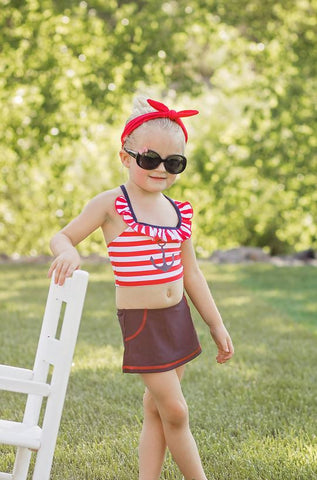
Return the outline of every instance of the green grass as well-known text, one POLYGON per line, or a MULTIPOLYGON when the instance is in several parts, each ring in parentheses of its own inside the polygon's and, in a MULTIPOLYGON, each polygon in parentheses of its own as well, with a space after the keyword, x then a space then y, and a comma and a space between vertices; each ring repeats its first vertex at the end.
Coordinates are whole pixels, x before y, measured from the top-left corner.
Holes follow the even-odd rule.
MULTIPOLYGON (((306 480, 317 479, 317 386, 316 379, 317 301, 316 297, 317 269, 312 267, 290 267, 280 268, 269 265, 214 265, 203 262, 202 267, 222 315, 235 343, 236 355, 228 365, 217 365, 215 361, 216 349, 209 336, 207 327, 193 310, 194 318, 203 348, 203 354, 188 365, 183 387, 190 409, 192 430, 197 441, 209 480, 306 480)), ((121 374, 122 344, 120 330, 116 319, 112 275, 108 265, 86 265, 86 269, 91 273, 86 302, 52 469, 52 480, 137 480, 137 448, 142 419, 141 402, 143 387, 139 377, 121 374)), ((47 266, 1 265, 0 270, 0 327, 1 337, 0 362, 28 367, 32 366, 48 285, 46 278, 47 266)), ((16 420, 21 416, 23 401, 14 395, 1 392, 0 397, 0 414, 16 420)), ((169 455, 161 477, 165 480, 178 480, 181 476, 169 455)), ((0 451, 0 470, 12 467, 13 450, 2 447, 0 451)))

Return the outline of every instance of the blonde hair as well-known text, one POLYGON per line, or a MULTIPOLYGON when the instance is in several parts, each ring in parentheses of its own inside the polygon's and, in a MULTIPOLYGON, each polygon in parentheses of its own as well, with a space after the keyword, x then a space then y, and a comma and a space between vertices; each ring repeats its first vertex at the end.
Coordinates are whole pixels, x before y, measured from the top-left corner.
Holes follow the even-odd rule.
MULTIPOLYGON (((135 141, 137 136, 140 131, 147 131, 145 130, 153 127, 162 129, 167 131, 173 135, 175 139, 179 140, 183 147, 184 150, 185 146, 185 137, 183 132, 180 126, 174 121, 168 118, 159 118, 155 119, 152 119, 144 123, 138 127, 125 139, 124 144, 125 148, 133 148, 135 141)), ((156 111, 153 107, 151 107, 147 101, 147 97, 141 95, 134 98, 132 112, 126 123, 144 114, 156 111)))

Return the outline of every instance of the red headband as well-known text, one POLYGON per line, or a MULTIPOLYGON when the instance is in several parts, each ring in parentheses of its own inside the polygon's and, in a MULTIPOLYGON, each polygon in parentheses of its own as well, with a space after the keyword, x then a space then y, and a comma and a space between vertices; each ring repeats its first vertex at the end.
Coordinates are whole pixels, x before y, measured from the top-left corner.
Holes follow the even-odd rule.
POLYGON ((138 127, 144 123, 150 120, 158 118, 168 118, 177 123, 182 129, 185 136, 185 140, 187 143, 188 137, 187 131, 180 117, 186 117, 195 115, 199 113, 197 110, 185 110, 177 112, 174 110, 170 110, 167 106, 160 102, 155 101, 147 98, 147 102, 157 111, 146 113, 135 118, 130 121, 126 124, 123 132, 121 136, 121 141, 123 146, 126 137, 129 135, 138 127))

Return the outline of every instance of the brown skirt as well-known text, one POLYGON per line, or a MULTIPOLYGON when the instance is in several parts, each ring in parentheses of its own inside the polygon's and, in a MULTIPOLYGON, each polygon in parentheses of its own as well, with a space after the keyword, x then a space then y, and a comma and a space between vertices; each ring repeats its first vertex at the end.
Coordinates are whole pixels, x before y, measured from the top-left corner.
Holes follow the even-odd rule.
POLYGON ((190 361, 201 353, 201 348, 192 320, 189 307, 184 296, 180 303, 172 307, 156 309, 119 309, 117 313, 122 332, 124 345, 124 353, 122 370, 126 373, 148 373, 168 371, 176 368, 190 361))

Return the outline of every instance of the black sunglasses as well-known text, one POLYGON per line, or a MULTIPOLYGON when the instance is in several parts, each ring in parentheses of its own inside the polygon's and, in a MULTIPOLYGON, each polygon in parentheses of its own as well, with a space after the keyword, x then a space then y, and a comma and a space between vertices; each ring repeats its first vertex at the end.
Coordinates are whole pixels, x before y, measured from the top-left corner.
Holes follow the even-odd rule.
POLYGON ((134 158, 136 159, 136 163, 142 168, 146 170, 152 170, 158 167, 161 162, 163 162, 167 172, 173 174, 178 174, 184 171, 186 167, 187 159, 183 155, 177 154, 170 155, 164 159, 155 151, 149 150, 144 153, 140 153, 124 148, 125 151, 134 158))

